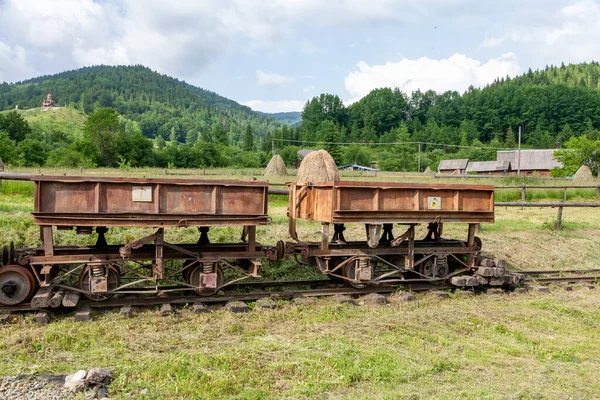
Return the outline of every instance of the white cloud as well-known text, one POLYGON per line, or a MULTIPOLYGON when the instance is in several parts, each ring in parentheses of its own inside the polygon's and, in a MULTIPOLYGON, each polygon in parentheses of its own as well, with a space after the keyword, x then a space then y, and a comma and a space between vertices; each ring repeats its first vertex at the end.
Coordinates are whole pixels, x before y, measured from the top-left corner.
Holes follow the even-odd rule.
POLYGON ((261 86, 274 87, 288 86, 294 83, 296 79, 271 72, 265 72, 261 70, 256 71, 257 84, 261 86))
POLYGON ((245 105, 256 111, 266 112, 271 113, 280 112, 301 111, 305 104, 305 102, 297 100, 267 101, 261 100, 251 100, 240 103, 245 105))
POLYGON ((20 46, 16 46, 12 48, 0 41, 0 82, 20 80, 30 78, 35 73, 35 69, 28 64, 26 50, 20 46))
POLYGON ((345 86, 351 97, 350 102, 356 101, 369 93, 372 89, 384 87, 397 87, 405 92, 410 93, 418 89, 424 91, 429 89, 439 92, 454 90, 461 92, 465 91, 469 85, 480 86, 490 83, 496 78, 516 75, 519 71, 518 59, 513 53, 508 53, 484 63, 461 54, 455 54, 448 58, 437 60, 424 57, 416 60, 403 59, 398 62, 388 62, 383 65, 376 65, 370 66, 362 61, 357 64, 357 70, 348 74, 345 80, 345 86))
MULTIPOLYGON (((339 0, 328 2, 317 0, 266 0, 258 2, 254 0, 180 0, 175 3, 162 0, 0 0, 0 40, 13 48, 18 44, 26 49, 30 63, 41 73, 50 73, 90 64, 143 64, 162 72, 190 79, 207 65, 228 53, 234 43, 249 48, 268 46, 294 38, 295 47, 299 29, 324 28, 350 26, 354 29, 359 27, 401 22, 426 14, 429 6, 442 11, 474 0, 372 0, 367 3, 362 0, 339 0)), ((306 39, 299 42, 301 51, 313 54, 321 50, 306 39)), ((266 76, 266 82, 277 82, 266 76)), ((279 83, 290 83, 284 79, 279 83)))
POLYGON ((539 8, 524 5, 514 11, 519 15, 508 15, 503 22, 490 30, 497 32, 488 37, 480 45, 481 49, 503 45, 514 47, 520 46, 526 52, 546 61, 555 63, 566 62, 580 62, 589 61, 600 52, 600 3, 596 0, 578 0, 566 6, 562 5, 555 7, 556 4, 541 4, 546 9, 543 14, 539 14, 539 8))

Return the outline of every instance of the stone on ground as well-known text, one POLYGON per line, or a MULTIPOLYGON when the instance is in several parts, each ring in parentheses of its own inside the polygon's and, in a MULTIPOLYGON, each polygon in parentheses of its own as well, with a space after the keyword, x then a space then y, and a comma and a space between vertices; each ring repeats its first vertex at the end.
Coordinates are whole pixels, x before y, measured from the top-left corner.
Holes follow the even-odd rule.
POLYGON ((80 370, 75 373, 66 376, 65 379, 64 387, 72 391, 77 392, 83 391, 85 388, 85 379, 88 372, 84 370, 80 370))
POLYGON ((295 299, 294 297, 294 302, 296 305, 305 306, 315 305, 315 301, 313 298, 305 297, 297 297, 295 299))
POLYGON ((105 368, 93 368, 88 371, 86 376, 85 381, 88 386, 94 386, 100 384, 107 385, 111 383, 113 371, 105 368))
POLYGON ((74 317, 74 321, 79 322, 83 322, 91 320, 91 309, 84 309, 77 311, 74 317))
POLYGON ((228 303, 225 307, 225 310, 233 313, 246 313, 250 311, 250 310, 249 306, 245 303, 241 301, 233 301, 228 303))
POLYGON ((166 303, 162 305, 160 309, 160 315, 165 316, 171 315, 175 312, 174 311, 171 304, 167 303, 166 303))
POLYGON ((277 305, 274 300, 268 297, 266 297, 260 299, 256 301, 256 307, 260 309, 273 309, 277 308, 277 305))
POLYGON ((264 177, 283 177, 287 176, 287 170, 284 162, 280 155, 274 155, 266 167, 264 171, 264 177))
POLYGON ((133 316, 132 306, 123 306, 120 310, 120 314, 125 317, 128 318, 134 317, 133 316))
POLYGON ((194 304, 192 309, 194 313, 200 314, 201 313, 209 313, 210 311, 208 307, 204 304, 199 302, 194 304))
POLYGON ((516 293, 525 294, 523 293, 528 293, 528 288, 524 287, 517 287, 519 288, 515 288, 514 291, 516 293))
POLYGON ((389 301, 387 297, 383 295, 376 293, 372 293, 362 297, 361 300, 368 304, 389 304, 389 301))
POLYGON ((432 294, 439 298, 449 298, 449 294, 448 292, 439 290, 440 291, 433 291, 432 294))
POLYGON ((39 312, 34 316, 33 321, 40 324, 46 324, 50 323, 50 317, 48 312, 42 311, 40 312, 39 312))
POLYGON ((504 291, 500 289, 496 289, 492 288, 493 289, 487 289, 486 294, 491 295, 500 295, 504 293, 504 291))
POLYGON ((344 295, 337 295, 336 294, 335 299, 338 304, 343 304, 356 305, 356 302, 351 297, 344 295))
POLYGON ((406 302, 410 302, 416 300, 416 296, 412 293, 406 292, 404 293, 402 293, 398 296, 401 301, 406 302))

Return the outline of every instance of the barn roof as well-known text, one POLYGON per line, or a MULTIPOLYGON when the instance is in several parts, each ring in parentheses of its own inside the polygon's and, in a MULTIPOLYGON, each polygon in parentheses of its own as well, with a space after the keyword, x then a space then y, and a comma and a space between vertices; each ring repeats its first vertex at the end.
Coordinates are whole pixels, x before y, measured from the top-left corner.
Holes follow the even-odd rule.
POLYGON ((474 161, 467 164, 466 172, 486 172, 505 171, 509 171, 511 165, 510 161, 474 161))
MULTIPOLYGON (((520 170, 551 170, 555 167, 562 167, 562 164, 554 158, 555 149, 536 149, 532 150, 521 150, 520 170)), ((511 164, 511 170, 516 170, 519 168, 518 163, 518 150, 513 150, 509 151, 497 151, 497 161, 509 161, 511 164)))
POLYGON ((299 158, 303 159, 304 158, 311 152, 314 150, 306 149, 300 149, 302 150, 298 150, 297 154, 299 158))
POLYGON ((467 166, 468 163, 468 159, 454 159, 452 160, 441 160, 438 169, 438 171, 445 170, 464 170, 467 166))

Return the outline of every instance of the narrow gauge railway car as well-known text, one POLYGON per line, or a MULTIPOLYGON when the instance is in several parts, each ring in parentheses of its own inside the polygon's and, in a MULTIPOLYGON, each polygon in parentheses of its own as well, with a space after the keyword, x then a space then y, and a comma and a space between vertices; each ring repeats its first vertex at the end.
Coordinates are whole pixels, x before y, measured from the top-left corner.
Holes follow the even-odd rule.
POLYGON ((0 305, 14 305, 27 301, 41 287, 54 287, 70 292, 75 292, 97 301, 105 300, 116 294, 157 294, 172 291, 192 291, 200 295, 211 295, 230 283, 249 277, 259 277, 260 259, 278 257, 276 249, 256 243, 256 226, 267 224, 268 214, 267 183, 256 181, 200 181, 196 180, 33 176, 28 178, 35 182, 34 223, 40 226, 41 247, 14 249, 12 245, 3 247, 0 272, 0 305), (152 234, 124 244, 108 244, 106 238, 109 227, 143 227, 156 229, 152 234), (91 234, 93 230, 98 234, 96 243, 90 246, 56 245, 53 239, 53 227, 59 230, 76 230, 78 234, 91 234), (198 229, 198 241, 194 244, 174 244, 164 241, 164 229, 172 227, 193 227, 198 229), (209 229, 216 226, 239 227, 243 235, 239 243, 210 243, 209 229), (231 269, 235 273, 225 274, 224 269, 231 269))
MULTIPOLYGON (((370 285, 415 282, 460 282, 450 278, 472 273, 482 246, 481 240, 475 236, 478 223, 494 223, 494 187, 486 185, 426 184, 405 183, 336 181, 324 183, 293 183, 289 185, 289 233, 294 242, 287 242, 286 251, 304 264, 315 266, 324 273, 335 279, 343 280, 355 287, 360 288, 370 285), (321 242, 306 242, 297 236, 296 219, 302 219, 320 222, 322 226, 321 242), (445 223, 467 223, 468 229, 465 240, 448 239, 442 238, 445 223), (344 236, 345 224, 365 224, 365 241, 347 241, 344 236), (419 224, 427 224, 428 232, 424 238, 415 238, 415 226, 419 224), (404 226, 400 235, 395 236, 394 225, 404 226)), ((463 279, 457 286, 478 286, 482 280, 470 279, 467 285, 463 279)))

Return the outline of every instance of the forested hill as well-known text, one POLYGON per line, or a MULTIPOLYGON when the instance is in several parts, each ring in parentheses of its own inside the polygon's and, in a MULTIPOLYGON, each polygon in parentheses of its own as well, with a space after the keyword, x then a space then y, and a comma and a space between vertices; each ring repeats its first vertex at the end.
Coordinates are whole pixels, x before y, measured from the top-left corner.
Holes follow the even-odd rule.
POLYGON ((39 107, 47 93, 51 93, 54 99, 60 106, 69 105, 88 114, 99 108, 110 107, 128 119, 138 122, 144 136, 154 138, 160 136, 167 140, 174 139, 184 143, 188 134, 195 136, 210 131, 217 122, 227 129, 234 143, 250 124, 255 136, 262 137, 279 125, 269 116, 252 111, 249 107, 243 106, 234 101, 168 76, 160 74, 142 66, 94 66, 36 78, 12 84, 0 83, 0 110, 14 109, 17 104, 21 109, 39 107))
POLYGON ((434 170, 441 158, 468 158, 472 160, 494 160, 498 148, 516 148, 516 136, 519 126, 523 128, 523 145, 527 148, 550 148, 566 146, 571 138, 583 135, 600 146, 600 63, 592 63, 553 67, 538 71, 531 71, 514 78, 501 78, 482 88, 471 87, 464 93, 453 91, 438 93, 433 91, 405 93, 397 89, 385 88, 375 89, 355 103, 345 106, 338 95, 322 94, 311 99, 303 109, 301 127, 295 131, 287 129, 276 130, 274 136, 276 146, 286 153, 282 147, 289 143, 323 143, 338 161, 345 163, 367 163, 375 160, 382 169, 406 170, 410 171, 418 169, 417 142, 421 142, 421 167, 429 166, 434 170), (413 145, 379 146, 375 144, 412 141, 413 145), (350 148, 335 143, 361 143, 350 148), (374 144, 368 147, 363 144, 374 144))

